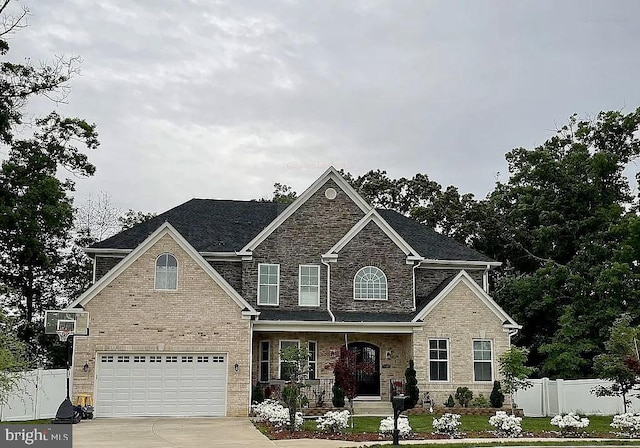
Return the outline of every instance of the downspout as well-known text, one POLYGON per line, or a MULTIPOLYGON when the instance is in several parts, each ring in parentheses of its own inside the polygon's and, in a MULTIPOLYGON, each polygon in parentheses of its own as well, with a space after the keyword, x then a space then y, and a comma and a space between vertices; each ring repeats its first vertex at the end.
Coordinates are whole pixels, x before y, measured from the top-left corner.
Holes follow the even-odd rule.
POLYGON ((249 358, 248 362, 249 376, 249 388, 248 395, 249 393, 248 408, 248 415, 250 415, 251 411, 252 398, 253 384, 252 380, 253 370, 252 362, 253 360, 253 339, 254 331, 253 333, 254 320, 253 315, 249 321, 250 329, 249 327, 250 332, 249 343, 249 358))
POLYGON ((412 277, 413 285, 413 304, 412 311, 416 311, 416 276, 415 274, 416 270, 421 264, 424 259, 416 263, 415 263, 412 269, 412 273, 413 279, 412 277))
POLYGON ((518 329, 511 329, 508 334, 509 342, 509 348, 511 348, 512 344, 510 339, 518 333, 518 329))
POLYGON ((487 266, 483 274, 483 288, 486 293, 489 294, 489 275, 490 265, 487 265, 487 266))
POLYGON ((321 260, 321 263, 325 265, 327 268, 327 284, 326 288, 327 304, 327 310, 331 317, 331 322, 335 322, 335 316, 334 316, 331 310, 330 301, 330 265, 329 263, 324 261, 325 260, 321 260))

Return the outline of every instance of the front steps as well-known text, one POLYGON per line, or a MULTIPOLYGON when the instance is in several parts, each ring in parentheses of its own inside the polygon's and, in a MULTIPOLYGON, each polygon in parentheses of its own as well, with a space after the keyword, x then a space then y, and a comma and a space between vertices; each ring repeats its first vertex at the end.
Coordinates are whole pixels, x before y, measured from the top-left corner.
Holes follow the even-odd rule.
POLYGON ((382 401, 360 400, 356 399, 353 403, 353 411, 354 415, 359 416, 377 416, 382 417, 393 416, 393 409, 392 404, 388 401, 382 401))

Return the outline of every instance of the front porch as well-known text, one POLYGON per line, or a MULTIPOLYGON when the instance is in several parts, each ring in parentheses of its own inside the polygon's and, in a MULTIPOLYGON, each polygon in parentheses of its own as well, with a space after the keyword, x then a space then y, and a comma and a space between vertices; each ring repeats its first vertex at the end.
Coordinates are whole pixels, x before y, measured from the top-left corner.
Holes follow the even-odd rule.
POLYGON ((286 374, 279 356, 280 350, 290 344, 307 349, 309 353, 308 374, 305 382, 308 386, 303 390, 310 406, 317 406, 321 401, 327 408, 332 406, 332 389, 334 382, 333 365, 338 359, 341 347, 346 345, 357 352, 360 361, 370 363, 373 367, 373 372, 357 372, 356 400, 384 401, 389 402, 400 382, 404 380, 404 373, 412 356, 412 334, 338 333, 304 332, 255 332, 253 340, 252 385, 263 385, 265 395, 277 397, 287 381, 286 374))

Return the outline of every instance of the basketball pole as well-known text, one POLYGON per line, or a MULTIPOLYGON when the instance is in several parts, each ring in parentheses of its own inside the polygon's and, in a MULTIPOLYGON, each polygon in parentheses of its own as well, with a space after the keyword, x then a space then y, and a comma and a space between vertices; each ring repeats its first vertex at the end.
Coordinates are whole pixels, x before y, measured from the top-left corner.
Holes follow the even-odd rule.
POLYGON ((69 335, 69 336, 66 341, 67 348, 66 365, 66 399, 70 401, 70 367, 71 361, 70 363, 71 351, 71 342, 70 342, 73 337, 73 335, 69 335))

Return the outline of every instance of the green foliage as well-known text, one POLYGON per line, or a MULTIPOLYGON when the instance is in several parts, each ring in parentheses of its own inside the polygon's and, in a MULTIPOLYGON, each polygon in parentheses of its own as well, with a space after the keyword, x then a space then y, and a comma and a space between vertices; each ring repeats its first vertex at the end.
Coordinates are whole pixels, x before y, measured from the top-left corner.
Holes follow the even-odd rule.
POLYGON ((342 389, 338 383, 334 383, 332 390, 333 395, 332 399, 332 403, 334 407, 344 407, 345 405, 345 394, 343 389, 342 389))
POLYGON ((484 408, 488 408, 490 405, 489 400, 481 393, 479 393, 477 397, 473 400, 472 405, 474 407, 484 408))
POLYGON ((473 398, 473 392, 467 387, 458 387, 455 394, 455 399, 459 402, 462 407, 467 407, 473 398))
POLYGON ((502 393, 501 385, 500 381, 494 381, 492 391, 489 398, 492 408, 502 408, 504 404, 505 397, 503 391, 502 393))
POLYGON ((136 225, 147 221, 155 217, 157 215, 154 213, 146 213, 139 211, 135 211, 130 209, 118 218, 121 228, 120 230, 123 231, 131 228, 136 225))
POLYGON ((15 319, 11 319, 0 312, 0 405, 5 404, 9 395, 15 390, 21 377, 23 372, 28 369, 29 365, 27 361, 27 356, 25 344, 16 337, 16 324, 15 319))
POLYGON ((408 408, 412 408, 416 405, 419 400, 419 389, 417 385, 416 371, 414 367, 414 361, 410 359, 408 368, 405 371, 405 393, 407 397, 405 401, 405 406, 408 408))
POLYGON ((528 350, 523 348, 513 347, 501 354, 498 361, 499 368, 502 378, 502 387, 505 393, 512 394, 519 390, 529 388, 533 384, 527 379, 533 371, 532 368, 525 366, 528 354, 528 350))
POLYGON ((455 406, 455 402, 453 396, 450 394, 447 400, 444 404, 445 407, 453 407, 455 406))
POLYGON ((306 373, 306 369, 308 358, 308 353, 306 349, 295 346, 287 346, 279 352, 280 358, 286 368, 288 381, 282 390, 282 400, 285 406, 289 409, 290 419, 290 424, 289 428, 292 433, 295 429, 295 418, 296 414, 302 405, 302 389, 304 386, 301 381, 306 373))
POLYGON ((259 384, 258 384, 253 387, 252 392, 252 397, 251 399, 252 403, 260 403, 264 401, 265 399, 263 387, 259 384))
POLYGON ((632 326, 631 316, 625 314, 616 320, 612 326, 609 339, 605 344, 606 353, 596 356, 594 360, 594 368, 600 378, 611 381, 613 383, 610 387, 600 386, 593 390, 597 396, 621 396, 624 404, 624 412, 626 413, 630 395, 637 395, 640 387, 640 360, 638 354, 638 345, 640 338, 640 328, 632 326))

